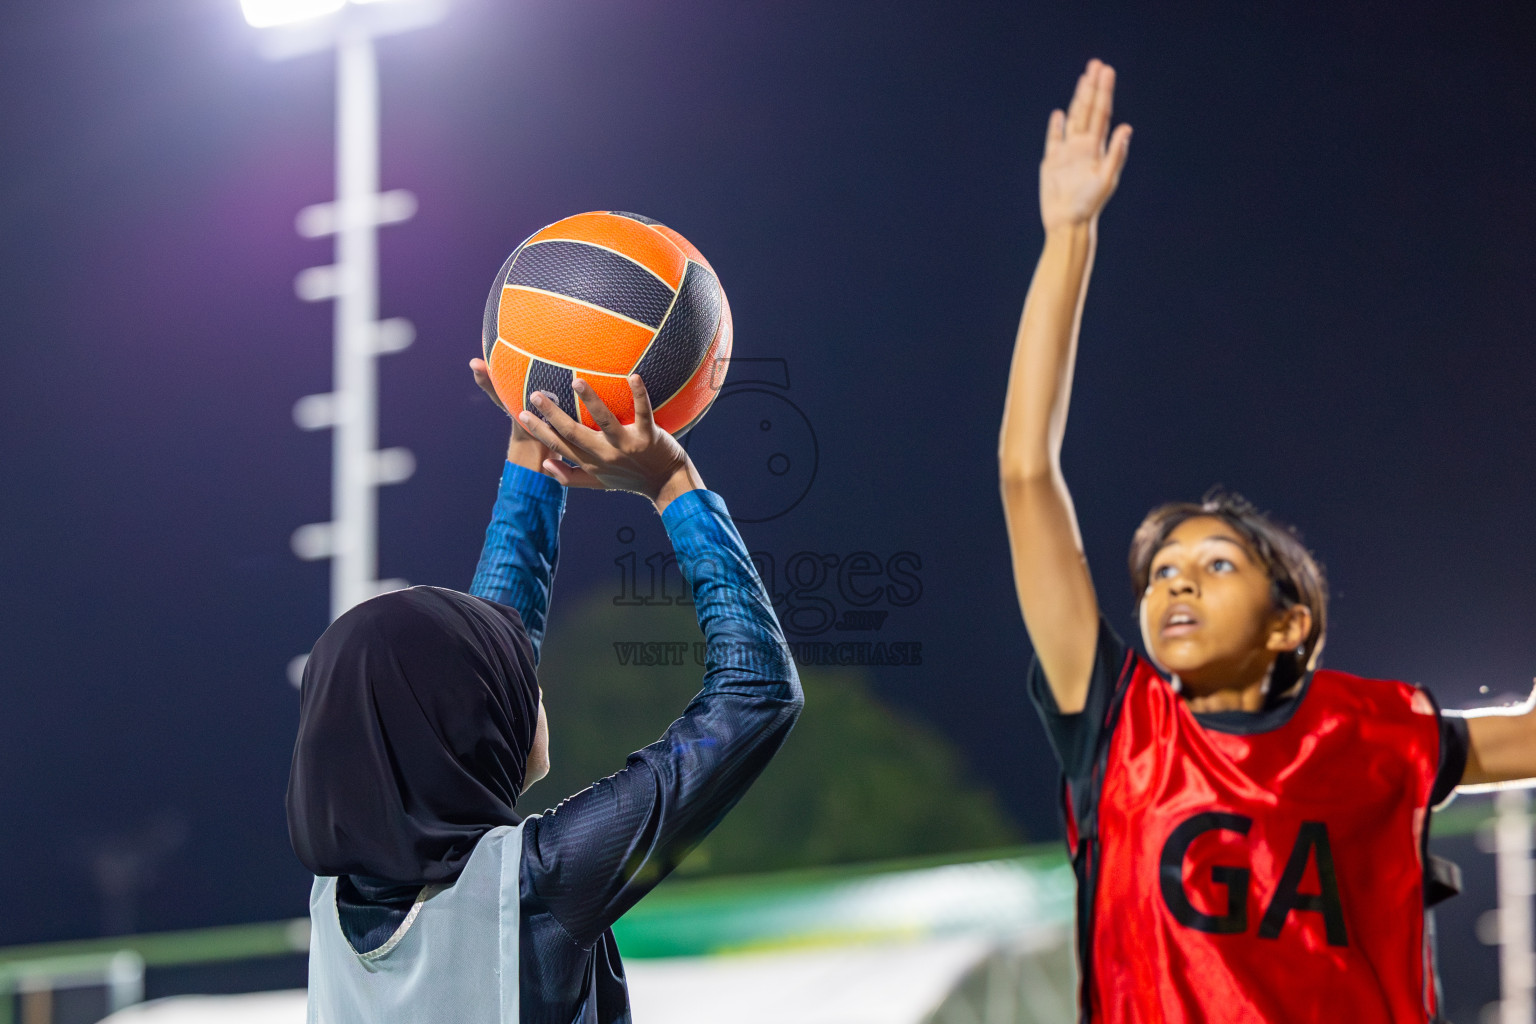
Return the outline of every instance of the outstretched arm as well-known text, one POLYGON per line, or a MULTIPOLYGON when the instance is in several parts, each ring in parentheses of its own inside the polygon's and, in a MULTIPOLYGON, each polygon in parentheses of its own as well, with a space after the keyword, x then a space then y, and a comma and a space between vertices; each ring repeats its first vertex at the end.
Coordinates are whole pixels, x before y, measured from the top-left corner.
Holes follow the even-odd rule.
POLYGON ((1123 124, 1109 134, 1115 78, 1113 68, 1094 59, 1080 77, 1069 109, 1051 113, 1040 173, 1040 204, 1046 240, 1026 300, 1016 339, 999 442, 999 470, 1017 594, 1032 644, 1061 713, 1077 713, 1084 705, 1095 654, 1099 612, 1071 500, 1060 466, 1080 321, 1095 249, 1098 216, 1116 187, 1128 151, 1131 129, 1123 124))
POLYGON ((1478 785, 1536 779, 1536 692, 1521 703, 1508 707, 1478 709, 1458 713, 1467 720, 1468 754, 1461 785, 1478 785))
POLYGON ((647 495, 657 507, 689 586, 707 646, 703 688, 657 742, 631 755, 625 768, 579 792, 525 826, 523 908, 531 920, 547 913, 576 944, 589 947, 619 916, 659 883, 740 799, 780 747, 799 714, 803 700, 797 674, 771 604, 722 499, 707 490, 677 441, 653 424, 648 398, 638 377, 631 377, 637 422, 622 426, 584 382, 576 391, 602 430, 587 429, 540 395, 533 402, 545 419, 523 418, 528 431, 579 468, 546 462, 545 469, 572 482, 582 478, 647 495))

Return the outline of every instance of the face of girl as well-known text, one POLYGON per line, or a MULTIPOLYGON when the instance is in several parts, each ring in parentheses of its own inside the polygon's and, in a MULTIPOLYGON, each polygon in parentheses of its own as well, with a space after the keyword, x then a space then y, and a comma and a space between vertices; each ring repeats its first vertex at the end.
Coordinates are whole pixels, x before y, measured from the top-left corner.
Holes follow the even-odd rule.
POLYGON ((1186 688, 1196 695, 1262 684, 1277 653, 1300 646, 1310 627, 1310 611, 1299 606, 1282 611, 1273 606, 1270 576, 1239 534, 1218 517, 1196 517, 1184 521, 1171 532, 1151 561, 1148 587, 1139 606, 1143 639, 1152 658, 1166 671, 1178 676, 1186 688))

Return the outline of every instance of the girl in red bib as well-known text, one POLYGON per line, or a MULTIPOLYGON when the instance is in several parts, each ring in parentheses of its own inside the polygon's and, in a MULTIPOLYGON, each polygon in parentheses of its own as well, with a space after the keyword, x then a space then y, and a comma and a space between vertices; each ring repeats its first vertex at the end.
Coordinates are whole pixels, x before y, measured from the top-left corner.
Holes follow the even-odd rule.
POLYGON ((1536 718, 1526 705, 1503 714, 1443 715, 1427 692, 1409 683, 1367 679, 1315 667, 1325 638, 1327 594, 1323 572, 1295 535, 1235 496, 1215 493, 1201 503, 1165 505, 1151 512, 1134 535, 1129 560, 1146 657, 1126 646, 1101 618, 1060 461, 1079 326, 1101 210, 1116 187, 1132 134, 1125 124, 1109 132, 1115 72, 1091 60, 1067 110, 1051 114, 1039 183, 1045 242, 1019 325, 1000 440, 1000 473, 1017 593, 1036 656, 1027 680, 1063 768, 1068 841, 1079 881, 1078 928, 1083 1020, 1108 1024, 1207 1024, 1305 1021, 1386 1024, 1437 1020, 1438 1000, 1426 907, 1455 891, 1454 869, 1427 856, 1429 812, 1459 785, 1536 777, 1536 718))

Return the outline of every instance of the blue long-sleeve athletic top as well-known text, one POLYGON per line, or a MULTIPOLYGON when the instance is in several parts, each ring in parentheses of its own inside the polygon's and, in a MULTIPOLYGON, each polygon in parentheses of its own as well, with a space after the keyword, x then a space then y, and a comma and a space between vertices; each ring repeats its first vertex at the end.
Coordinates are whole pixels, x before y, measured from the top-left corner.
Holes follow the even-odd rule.
MULTIPOLYGON (((627 988, 611 925, 673 869, 741 797, 779 748, 804 704, 799 681, 773 609, 721 497, 698 489, 672 500, 661 517, 690 588, 708 650, 702 690, 657 742, 630 755, 624 768, 526 822, 522 833, 520 966, 521 1013, 524 1024, 611 1024, 630 1020, 627 988)), ((470 593, 517 609, 538 658, 544 636, 566 490, 547 476, 507 463, 470 593)), ((339 901, 344 932, 358 950, 376 947, 398 927, 416 894, 380 890, 364 879, 351 879, 355 891, 339 901)))

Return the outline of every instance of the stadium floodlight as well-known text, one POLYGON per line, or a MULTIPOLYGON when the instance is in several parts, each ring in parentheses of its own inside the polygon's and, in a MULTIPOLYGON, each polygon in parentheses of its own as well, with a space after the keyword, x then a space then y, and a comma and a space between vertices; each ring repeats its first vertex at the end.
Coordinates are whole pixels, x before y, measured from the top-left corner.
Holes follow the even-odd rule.
POLYGON ((241 0, 242 11, 248 24, 257 28, 270 28, 313 20, 338 12, 348 3, 363 5, 390 3, 406 3, 410 0, 241 0))
MULTIPOLYGON (((407 582, 377 579, 377 488, 407 480, 415 470, 415 458, 407 448, 377 448, 377 357, 409 347, 415 330, 404 318, 378 319, 378 227, 407 221, 416 212, 416 197, 405 190, 379 191, 379 85, 373 38, 432 23, 442 15, 443 0, 240 0, 247 22, 262 29, 262 51, 275 60, 328 49, 336 53, 336 199, 301 209, 294 226, 303 238, 334 237, 334 262, 300 271, 293 285, 301 301, 334 301, 333 386, 329 392, 301 397, 292 409, 295 423, 304 430, 332 429, 332 512, 329 522, 301 525, 292 535, 291 548, 301 560, 331 560, 330 616, 333 620, 358 603, 407 582)), ((302 655, 289 662, 289 680, 297 685, 305 659, 302 655)))

